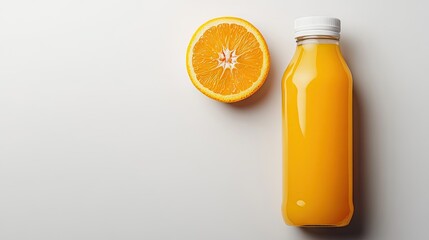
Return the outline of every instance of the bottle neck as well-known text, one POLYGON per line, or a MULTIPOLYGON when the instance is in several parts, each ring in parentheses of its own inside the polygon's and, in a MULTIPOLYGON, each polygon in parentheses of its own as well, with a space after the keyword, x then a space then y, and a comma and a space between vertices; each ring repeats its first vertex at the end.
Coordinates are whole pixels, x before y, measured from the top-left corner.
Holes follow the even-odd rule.
POLYGON ((335 36, 323 35, 312 35, 308 36, 300 36, 296 38, 297 45, 314 44, 330 44, 339 45, 339 37, 335 36))
POLYGON ((322 62, 326 63, 330 61, 336 61, 343 58, 339 44, 339 37, 318 35, 316 36, 305 36, 297 38, 297 48, 295 52, 294 59, 302 63, 308 61, 312 62, 322 58, 322 62))

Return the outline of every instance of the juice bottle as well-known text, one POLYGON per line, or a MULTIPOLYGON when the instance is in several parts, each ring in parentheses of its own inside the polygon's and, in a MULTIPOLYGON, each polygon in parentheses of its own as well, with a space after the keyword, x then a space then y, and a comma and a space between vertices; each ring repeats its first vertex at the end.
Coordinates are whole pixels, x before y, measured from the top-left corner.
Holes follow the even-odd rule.
POLYGON ((348 225, 353 214, 352 189, 352 78, 351 73, 343 57, 339 47, 340 19, 325 17, 305 17, 295 20, 295 37, 297 41, 297 46, 295 54, 284 74, 282 82, 283 145, 283 196, 282 213, 286 223, 293 226, 329 226, 336 227, 348 225))

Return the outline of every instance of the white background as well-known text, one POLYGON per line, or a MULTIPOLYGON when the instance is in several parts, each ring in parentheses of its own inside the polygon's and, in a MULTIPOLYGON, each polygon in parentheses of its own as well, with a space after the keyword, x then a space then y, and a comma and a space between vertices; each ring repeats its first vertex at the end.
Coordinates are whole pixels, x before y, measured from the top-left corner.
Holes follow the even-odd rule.
POLYGON ((21 1, 1 0, 0 5, 0 240, 30 240, 183 239, 243 239, 250 240, 271 239, 368 239, 387 240, 422 239, 426 238, 429 210, 429 116, 428 111, 429 93, 428 64, 429 44, 427 8, 423 1, 315 1, 184 1, 173 3, 165 1, 90 0, 84 1, 21 1), (297 16, 324 15, 339 17, 343 24, 341 45, 345 56, 354 75, 355 127, 356 213, 350 227, 338 229, 319 229, 305 230, 286 226, 281 219, 281 76, 294 51, 293 22, 297 16), (249 20, 263 33, 270 48, 272 67, 264 87, 248 100, 229 105, 216 102, 199 93, 190 82, 185 67, 186 47, 194 31, 208 19, 226 15, 238 16, 249 20))

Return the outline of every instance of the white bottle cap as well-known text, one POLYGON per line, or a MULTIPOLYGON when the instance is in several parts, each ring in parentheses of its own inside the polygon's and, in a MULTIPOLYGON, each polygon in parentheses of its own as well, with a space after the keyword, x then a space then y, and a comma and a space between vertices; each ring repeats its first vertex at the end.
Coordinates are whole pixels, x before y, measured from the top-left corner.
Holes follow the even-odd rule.
POLYGON ((295 20, 295 38, 304 36, 315 35, 325 35, 339 37, 341 29, 341 23, 338 18, 319 16, 313 16, 309 17, 302 17, 295 20))

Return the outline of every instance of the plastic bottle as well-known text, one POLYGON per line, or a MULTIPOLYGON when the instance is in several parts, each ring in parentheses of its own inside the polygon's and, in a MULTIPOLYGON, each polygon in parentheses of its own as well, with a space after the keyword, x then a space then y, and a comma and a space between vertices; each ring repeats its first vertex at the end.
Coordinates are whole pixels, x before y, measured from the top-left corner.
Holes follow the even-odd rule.
POLYGON ((283 170, 284 174, 282 214, 286 223, 293 226, 330 226, 335 227, 348 225, 353 215, 352 152, 352 78, 351 73, 343 57, 339 46, 340 28, 340 19, 325 17, 305 17, 295 20, 295 35, 297 46, 295 54, 284 74, 282 82, 283 142, 283 170))

